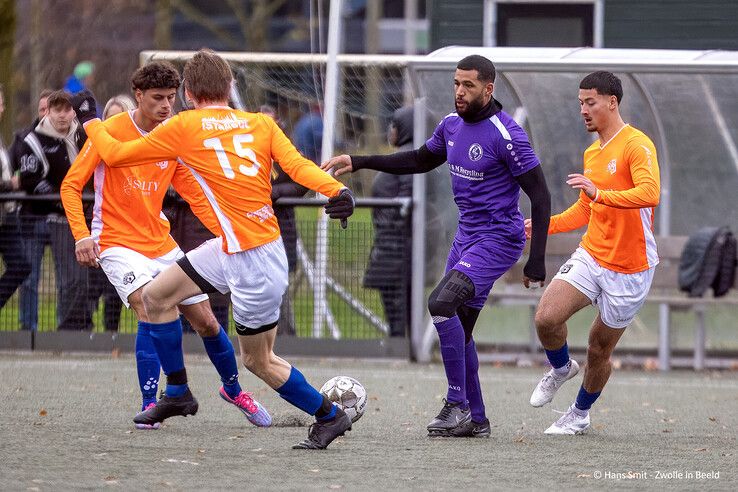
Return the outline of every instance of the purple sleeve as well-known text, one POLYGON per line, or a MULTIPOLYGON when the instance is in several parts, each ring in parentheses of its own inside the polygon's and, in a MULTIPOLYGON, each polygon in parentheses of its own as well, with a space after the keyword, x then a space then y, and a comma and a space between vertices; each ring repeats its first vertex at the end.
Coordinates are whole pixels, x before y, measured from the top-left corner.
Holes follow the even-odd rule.
POLYGON ((432 136, 427 140, 425 144, 429 151, 435 154, 441 154, 446 155, 446 147, 444 135, 445 117, 437 126, 434 131, 432 136))
POLYGON ((512 140, 506 140, 501 137, 498 141, 498 154, 506 163, 513 176, 517 177, 540 165, 539 161, 531 146, 526 133, 519 127, 510 129, 512 140))

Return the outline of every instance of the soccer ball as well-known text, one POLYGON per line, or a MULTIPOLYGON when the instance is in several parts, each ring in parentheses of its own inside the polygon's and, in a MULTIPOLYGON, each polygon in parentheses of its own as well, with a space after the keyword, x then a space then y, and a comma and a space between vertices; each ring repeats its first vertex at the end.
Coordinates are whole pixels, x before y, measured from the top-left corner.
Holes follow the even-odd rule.
POLYGON ((367 398, 365 389, 361 383, 355 379, 347 376, 338 376, 328 380, 321 388, 319 392, 343 409, 350 418, 352 422, 355 422, 364 414, 367 398))

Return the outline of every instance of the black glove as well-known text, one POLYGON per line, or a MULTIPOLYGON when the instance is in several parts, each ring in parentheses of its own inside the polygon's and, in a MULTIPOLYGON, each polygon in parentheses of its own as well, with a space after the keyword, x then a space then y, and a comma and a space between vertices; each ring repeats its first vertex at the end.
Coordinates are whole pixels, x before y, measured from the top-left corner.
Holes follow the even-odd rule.
POLYGON ((341 227, 345 229, 347 226, 347 218, 352 215, 355 203, 353 196, 350 190, 344 187, 339 193, 339 194, 329 199, 327 205, 325 205, 325 212, 333 219, 341 219, 341 227))
POLYGON ((535 259, 529 258, 525 265, 523 269, 523 274, 532 281, 537 282, 541 282, 545 281, 546 277, 546 270, 545 259, 535 259))
POLYGON ((80 123, 83 124, 97 117, 96 101, 93 95, 89 90, 86 89, 72 96, 71 100, 73 108, 80 123))

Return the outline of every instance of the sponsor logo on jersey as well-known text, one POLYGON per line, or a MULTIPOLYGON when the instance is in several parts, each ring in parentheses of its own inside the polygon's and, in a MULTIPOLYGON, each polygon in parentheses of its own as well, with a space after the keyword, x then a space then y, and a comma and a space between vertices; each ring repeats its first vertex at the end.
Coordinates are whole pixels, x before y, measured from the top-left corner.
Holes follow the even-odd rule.
POLYGON ((483 156, 483 150, 480 144, 474 142, 470 147, 468 152, 468 156, 470 160, 475 162, 480 160, 483 156))
POLYGON ((612 175, 616 173, 617 169, 617 164, 616 159, 612 159, 608 164, 607 166, 608 172, 612 175))
POLYGON ((459 261, 459 264, 468 268, 471 268, 471 264, 467 262, 463 261, 459 261))
POLYGON ((169 163, 169 161, 165 161, 156 162, 155 165, 159 167, 159 168, 163 170, 167 168, 169 163))
POLYGON ((122 279, 124 285, 128 284, 132 284, 136 277, 134 273, 132 271, 125 274, 124 275, 122 279))
POLYGON ((159 183, 158 181, 149 181, 138 179, 132 176, 128 176, 124 185, 123 190, 126 195, 130 195, 135 190, 140 191, 142 195, 147 196, 151 195, 152 192, 158 191, 159 183))
POLYGON ((448 140, 447 144, 449 147, 453 147, 454 145, 454 141, 450 140, 448 140))
POLYGON ((244 118, 237 117, 235 113, 230 113, 229 115, 223 118, 216 118, 210 117, 202 118, 201 121, 202 129, 208 131, 216 130, 220 131, 224 131, 236 129, 245 129, 249 128, 248 121, 244 118))
POLYGON ((274 212, 271 206, 265 204, 263 207, 255 211, 246 213, 247 217, 254 220, 259 220, 260 223, 263 223, 269 219, 274 216, 274 212))
POLYGON ((480 181, 484 179, 484 173, 479 171, 467 169, 461 166, 457 165, 449 164, 449 169, 451 174, 455 176, 469 180, 480 181))

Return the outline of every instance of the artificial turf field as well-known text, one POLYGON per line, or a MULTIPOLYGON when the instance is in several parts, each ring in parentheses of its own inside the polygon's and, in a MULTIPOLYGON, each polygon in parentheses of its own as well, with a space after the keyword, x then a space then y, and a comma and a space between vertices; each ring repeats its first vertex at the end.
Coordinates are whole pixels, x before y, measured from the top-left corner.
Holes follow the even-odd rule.
POLYGON ((315 386, 340 373, 358 378, 370 395, 365 415, 344 438, 339 438, 325 451, 292 450, 290 446, 306 437, 309 420, 243 369, 241 381, 271 411, 276 425, 265 430, 251 426, 240 413, 217 397, 218 377, 206 357, 187 356, 190 384, 201 405, 196 417, 170 419, 159 431, 136 431, 131 421, 139 401, 133 356, 1 352, 0 363, 0 490, 138 489, 213 490, 314 490, 337 489, 360 490, 529 489, 683 489, 738 490, 738 372, 679 372, 665 373, 616 370, 602 396, 592 409, 592 429, 583 436, 546 436, 542 431, 559 417, 552 409, 565 410, 578 391, 581 375, 562 388, 551 406, 535 409, 528 404, 529 395, 544 369, 481 366, 480 375, 493 434, 489 439, 433 439, 426 437, 425 425, 440 410, 445 382, 442 366, 382 360, 304 359, 292 360, 315 386))

